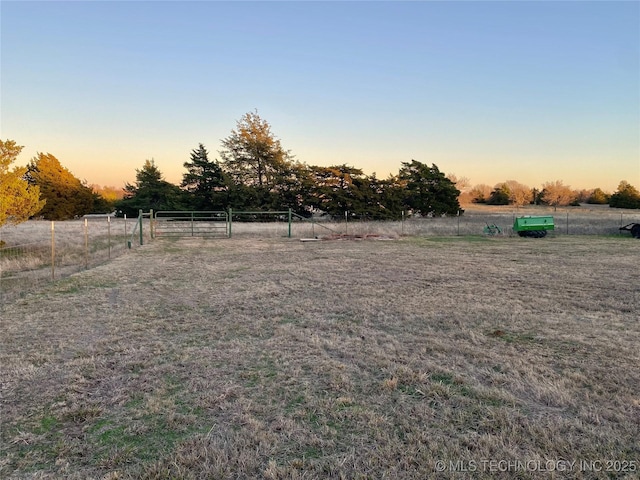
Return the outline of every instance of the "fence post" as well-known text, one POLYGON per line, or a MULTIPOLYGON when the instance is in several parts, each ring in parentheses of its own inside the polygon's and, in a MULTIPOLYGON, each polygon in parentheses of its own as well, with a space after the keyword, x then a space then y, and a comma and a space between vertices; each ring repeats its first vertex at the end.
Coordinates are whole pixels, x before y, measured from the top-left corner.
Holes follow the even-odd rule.
POLYGON ((51 279, 54 280, 55 278, 55 232, 54 221, 51 221, 51 279))
POLYGON ((193 238, 194 234, 194 212, 192 211, 190 215, 191 217, 191 235, 193 238))
POLYGON ((292 222, 292 211, 290 207, 288 210, 288 238, 291 238, 292 222))
POLYGON ((345 235, 349 234, 348 233, 348 211, 345 211, 345 235))
POLYGON ((124 236, 125 248, 127 248, 129 246, 127 233, 127 216, 128 215, 124 214, 124 236))
POLYGON ((155 238, 154 229, 154 213, 153 209, 150 209, 150 215, 149 213, 150 219, 150 238, 153 239, 155 238))
POLYGON ((107 217, 108 225, 108 258, 110 261, 111 257, 111 223, 110 216, 107 217))
POLYGON ((88 221, 85 217, 84 222, 84 235, 85 245, 84 251, 85 255, 85 269, 88 269, 88 259, 89 255, 88 248, 88 221))
POLYGON ((233 208, 229 207, 228 215, 228 237, 231 238, 232 236, 232 222, 233 224, 232 215, 232 209, 233 208))
POLYGON ((140 246, 144 245, 143 244, 143 229, 142 231, 143 225, 143 212, 141 208, 139 211, 139 215, 138 219, 139 225, 138 224, 139 230, 139 236, 140 246))

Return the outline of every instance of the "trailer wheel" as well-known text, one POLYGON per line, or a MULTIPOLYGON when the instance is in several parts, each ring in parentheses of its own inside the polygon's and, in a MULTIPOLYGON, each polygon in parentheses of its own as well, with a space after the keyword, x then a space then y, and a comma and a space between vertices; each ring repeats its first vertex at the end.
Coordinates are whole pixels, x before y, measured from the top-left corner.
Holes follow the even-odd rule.
POLYGON ((638 238, 640 239, 640 224, 634 224, 631 229, 631 233, 633 237, 638 238))

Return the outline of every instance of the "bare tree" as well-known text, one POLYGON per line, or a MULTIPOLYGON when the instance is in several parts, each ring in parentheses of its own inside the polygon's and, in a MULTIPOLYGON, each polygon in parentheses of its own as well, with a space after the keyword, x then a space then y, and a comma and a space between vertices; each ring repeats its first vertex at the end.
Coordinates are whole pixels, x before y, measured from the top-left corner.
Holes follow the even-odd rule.
POLYGON ((574 201, 576 197, 576 193, 568 186, 563 184, 559 179, 553 182, 547 182, 543 184, 542 197, 543 202, 554 207, 556 211, 558 206, 564 206, 568 205, 574 201))
POLYGON ((509 192, 509 203, 515 205, 519 207, 530 203, 533 199, 533 194, 531 188, 514 180, 509 180, 505 182, 509 192))
POLYGON ((468 193, 471 202, 476 203, 486 203, 490 196, 492 191, 492 187, 486 184, 477 184, 470 189, 468 193))
POLYGON ((471 183, 468 177, 463 176, 459 177, 455 174, 452 173, 445 176, 451 181, 451 182, 455 184, 457 189, 464 193, 468 191, 471 187, 471 183))

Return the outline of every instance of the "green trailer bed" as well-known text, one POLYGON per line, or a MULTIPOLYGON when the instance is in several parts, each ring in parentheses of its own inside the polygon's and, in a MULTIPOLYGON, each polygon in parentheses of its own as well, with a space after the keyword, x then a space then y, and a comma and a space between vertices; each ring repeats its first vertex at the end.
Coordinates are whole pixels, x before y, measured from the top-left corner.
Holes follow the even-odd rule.
POLYGON ((519 236, 524 237, 541 238, 547 235, 547 231, 555 229, 553 216, 524 216, 515 218, 514 222, 513 229, 519 236))

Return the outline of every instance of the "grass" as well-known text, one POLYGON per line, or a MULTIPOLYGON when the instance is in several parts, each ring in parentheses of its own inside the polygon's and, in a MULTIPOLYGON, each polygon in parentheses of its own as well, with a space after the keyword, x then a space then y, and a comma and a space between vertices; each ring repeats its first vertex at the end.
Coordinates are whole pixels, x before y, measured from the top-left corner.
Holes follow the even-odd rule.
MULTIPOLYGON (((556 236, 544 239, 466 236, 400 237, 394 241, 337 241, 301 242, 280 237, 260 238, 240 235, 234 239, 157 241, 107 263, 45 286, 39 291, 2 303, 0 473, 1 478, 195 478, 471 478, 466 473, 438 470, 438 460, 461 466, 464 462, 576 460, 625 462, 627 472, 573 471, 567 478, 637 478, 640 456, 640 326, 637 322, 640 293, 636 268, 640 242, 626 237, 556 236)), ((472 478, 550 478, 548 471, 479 471, 472 478)))
POLYGON ((125 252, 125 230, 133 228, 129 219, 127 228, 125 220, 115 219, 109 224, 106 218, 89 220, 85 228, 84 220, 62 221, 54 222, 54 231, 52 235, 52 222, 34 220, 22 223, 16 226, 6 225, 0 228, 0 293, 2 298, 8 301, 22 294, 26 291, 33 290, 50 281, 52 277, 57 278, 65 277, 82 269, 93 267, 125 252), (52 256, 55 262, 52 270, 52 256))

